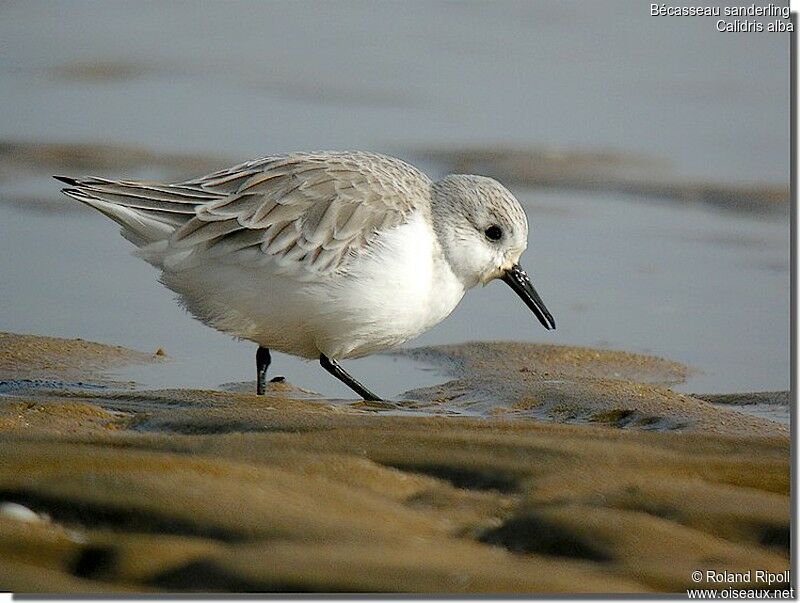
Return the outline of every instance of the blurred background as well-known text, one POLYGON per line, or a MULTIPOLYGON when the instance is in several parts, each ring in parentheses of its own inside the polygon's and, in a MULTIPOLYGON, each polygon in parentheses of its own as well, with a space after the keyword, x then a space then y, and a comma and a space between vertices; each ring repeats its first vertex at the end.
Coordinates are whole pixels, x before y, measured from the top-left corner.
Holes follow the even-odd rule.
MULTIPOLYGON (((253 157, 296 150, 363 149, 398 155, 437 177, 451 171, 471 171, 500 178, 524 204, 532 229, 524 262, 559 326, 547 333, 510 290, 498 282, 470 293, 449 319, 410 345, 505 339, 601 347, 653 354, 686 363, 697 370, 679 390, 698 393, 789 389, 789 36, 776 33, 718 33, 714 18, 650 17, 649 4, 640 1, 412 2, 71 2, 5 1, 0 8, 0 330, 93 340, 150 351, 163 347, 172 362, 120 374, 150 387, 207 387, 253 379, 255 345, 235 341, 194 321, 173 302, 173 294, 158 284, 155 270, 129 254, 133 250, 107 218, 60 195, 52 174, 174 179, 198 175, 253 157)), ((347 369, 379 393, 391 396, 447 377, 392 355, 347 362, 347 369)), ((324 395, 351 397, 351 393, 314 364, 277 354, 271 372, 324 395)))

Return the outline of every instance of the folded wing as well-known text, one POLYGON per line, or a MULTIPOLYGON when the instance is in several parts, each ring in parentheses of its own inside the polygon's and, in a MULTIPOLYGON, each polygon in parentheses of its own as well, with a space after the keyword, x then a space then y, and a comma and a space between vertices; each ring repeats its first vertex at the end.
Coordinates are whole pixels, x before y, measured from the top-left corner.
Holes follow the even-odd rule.
POLYGON ((350 258, 362 251, 382 232, 405 222, 413 211, 427 205, 430 182, 424 174, 400 160, 372 153, 301 153, 255 160, 200 178, 172 185, 91 179, 72 181, 74 189, 65 189, 65 193, 102 211, 123 225, 123 234, 141 246, 150 243, 157 248, 164 269, 179 271, 209 260, 248 266, 271 264, 275 270, 301 278, 312 277, 346 268, 350 258))

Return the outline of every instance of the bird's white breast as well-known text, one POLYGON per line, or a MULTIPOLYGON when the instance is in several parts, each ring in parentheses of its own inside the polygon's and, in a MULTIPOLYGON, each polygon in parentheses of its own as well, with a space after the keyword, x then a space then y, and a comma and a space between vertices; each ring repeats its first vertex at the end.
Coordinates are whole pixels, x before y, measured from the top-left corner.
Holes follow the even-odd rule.
POLYGON ((462 298, 465 291, 463 286, 454 275, 442 254, 430 224, 418 212, 406 223, 380 236, 370 248, 368 253, 360 256, 347 273, 318 288, 319 298, 329 300, 330 307, 319 314, 324 320, 316 326, 317 344, 321 351, 334 358, 358 357, 395 346, 424 332, 448 316, 462 298))

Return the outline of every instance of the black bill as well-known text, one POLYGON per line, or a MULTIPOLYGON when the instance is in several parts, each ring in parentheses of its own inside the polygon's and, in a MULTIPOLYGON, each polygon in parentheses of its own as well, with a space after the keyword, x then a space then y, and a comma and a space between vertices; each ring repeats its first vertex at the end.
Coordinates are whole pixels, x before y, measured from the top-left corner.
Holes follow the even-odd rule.
POLYGON ((519 264, 516 264, 501 277, 519 296, 532 311, 547 330, 556 328, 555 321, 531 283, 530 279, 525 271, 521 268, 519 264))

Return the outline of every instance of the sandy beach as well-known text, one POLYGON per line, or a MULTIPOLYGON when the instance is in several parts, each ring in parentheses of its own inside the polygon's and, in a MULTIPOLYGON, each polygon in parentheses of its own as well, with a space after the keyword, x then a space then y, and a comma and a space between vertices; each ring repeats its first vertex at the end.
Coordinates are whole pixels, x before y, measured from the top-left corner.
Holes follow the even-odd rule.
POLYGON ((169 362, 145 353, 93 343, 5 333, 0 338, 0 586, 18 592, 246 591, 315 592, 680 592, 693 586, 689 574, 695 569, 784 571, 789 565, 789 439, 787 426, 666 389, 686 370, 673 362, 631 354, 528 344, 472 344, 410 351, 449 363, 456 379, 416 393, 413 401, 376 405, 315 398, 286 383, 273 383, 266 398, 245 393, 195 390, 140 391, 110 380, 105 371, 124 363, 169 362), (478 413, 475 405, 497 409, 478 413))

